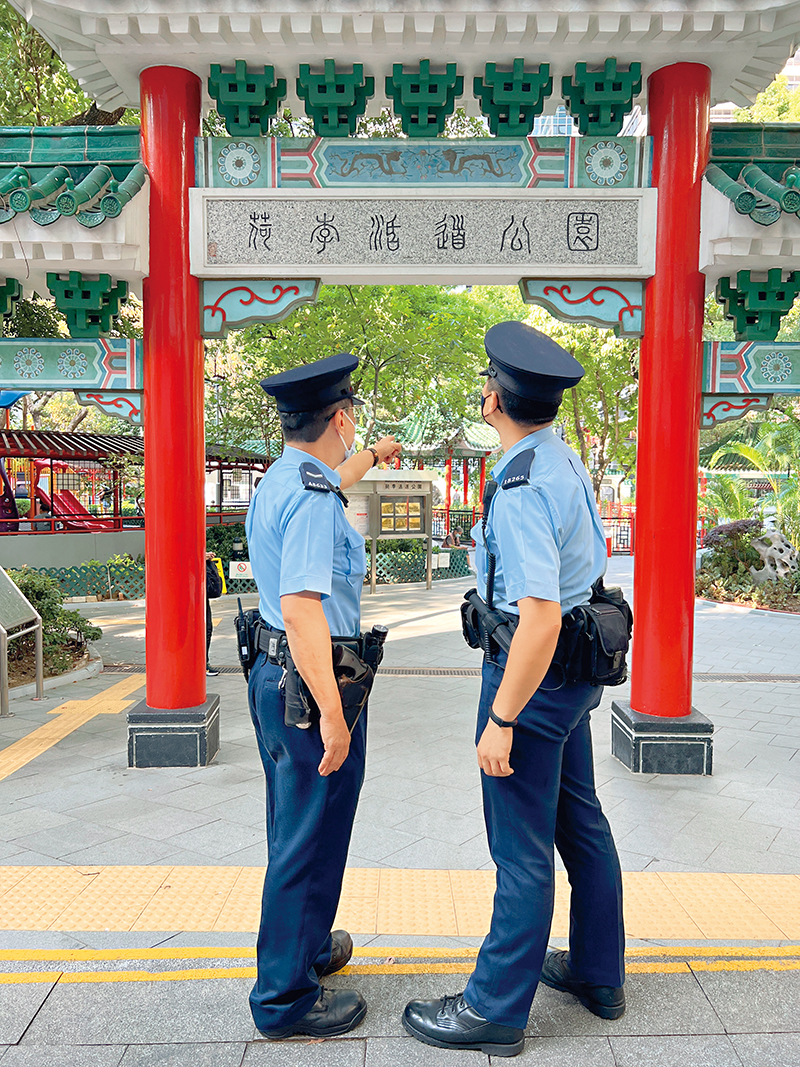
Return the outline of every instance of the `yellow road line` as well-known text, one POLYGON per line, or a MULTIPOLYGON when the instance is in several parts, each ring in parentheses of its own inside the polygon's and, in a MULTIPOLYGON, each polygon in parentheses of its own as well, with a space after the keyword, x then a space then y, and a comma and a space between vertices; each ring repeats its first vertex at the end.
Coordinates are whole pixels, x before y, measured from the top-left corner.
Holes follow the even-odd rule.
POLYGON ((50 983, 57 982, 64 972, 59 971, 53 971, 51 972, 44 971, 38 972, 0 973, 0 985, 31 984, 50 983))
POLYGON ((691 961, 688 966, 694 971, 749 971, 766 969, 776 971, 800 970, 800 960, 767 961, 757 960, 728 960, 726 961, 691 961))
POLYGON ((691 946, 635 947, 626 949, 625 957, 656 956, 710 956, 733 957, 770 957, 793 956, 800 954, 800 944, 791 946, 757 947, 710 946, 706 947, 691 946))
MULTIPOLYGON (((231 978, 252 979, 256 977, 256 968, 252 966, 234 967, 175 969, 171 971, 156 971, 140 970, 69 972, 55 971, 0 973, 0 985, 59 983, 63 984, 104 984, 111 983, 197 981, 231 978)), ((783 971, 800 969, 800 961, 742 961, 731 960, 705 963, 688 962, 640 963, 626 966, 627 974, 687 974, 693 971, 783 971)), ((471 969, 459 963, 375 964, 348 966, 338 973, 347 976, 392 975, 468 974, 471 969)))
POLYGON ((0 751, 0 781, 12 774, 99 714, 116 714, 128 707, 131 702, 123 698, 144 684, 140 676, 124 679, 87 700, 71 700, 53 709, 48 714, 56 717, 0 751))
MULTIPOLYGON (((795 970, 800 956, 800 945, 781 945, 773 947, 745 947, 741 949, 728 945, 701 947, 693 945, 671 945, 667 947, 636 947, 625 952, 629 973, 642 973, 672 968, 685 971, 686 965, 667 961, 651 962, 638 961, 643 955, 704 957, 704 961, 689 960, 688 966, 707 970, 724 969, 731 966, 754 970, 761 968, 763 959, 772 960, 777 970, 779 961, 791 957, 787 964, 787 970, 795 970)), ((0 949, 0 959, 12 962, 31 962, 53 960, 67 962, 119 960, 200 959, 255 959, 255 945, 245 945, 241 947, 197 947, 193 949, 59 949, 0 949)), ((455 967, 454 960, 475 960, 479 949, 445 949, 430 945, 373 947, 366 945, 353 950, 353 959, 384 959, 381 965, 357 964, 353 968, 360 974, 399 972, 400 964, 392 964, 387 960, 408 959, 422 960, 426 963, 410 965, 416 967, 455 967), (448 959, 447 964, 434 964, 434 959, 448 959), (368 969, 376 966, 387 969, 373 972, 368 969)))

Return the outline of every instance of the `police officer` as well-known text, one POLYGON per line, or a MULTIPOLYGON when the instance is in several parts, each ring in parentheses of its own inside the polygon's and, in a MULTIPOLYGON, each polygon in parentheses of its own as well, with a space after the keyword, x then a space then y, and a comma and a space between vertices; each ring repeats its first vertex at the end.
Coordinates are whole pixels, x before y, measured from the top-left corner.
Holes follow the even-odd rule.
POLYGON ((257 979, 249 999, 256 1026, 267 1038, 278 1039, 297 1034, 325 1037, 346 1033, 360 1023, 367 1009, 363 997, 353 989, 325 990, 318 979, 342 968, 350 958, 353 943, 345 931, 330 932, 339 900, 350 837, 364 772, 366 715, 362 714, 349 734, 332 665, 331 637, 358 637, 360 622, 360 595, 366 568, 364 538, 347 523, 337 467, 345 458, 349 484, 380 460, 391 458, 399 448, 392 439, 382 439, 375 448, 354 456, 354 405, 363 403, 354 396, 350 376, 359 360, 343 353, 268 378, 261 385, 276 401, 286 445, 281 458, 269 468, 254 493, 246 521, 250 558, 260 597, 259 614, 270 631, 285 631, 292 657, 319 709, 319 722, 304 730, 284 724, 283 672, 268 650, 259 654, 249 676, 249 703, 267 783, 267 832, 269 852, 257 946, 257 979))
POLYGON ((518 622, 508 654, 498 648, 484 661, 476 737, 489 846, 498 872, 491 929, 482 946, 474 972, 462 994, 433 1001, 413 1001, 406 1007, 403 1020, 406 1030, 419 1040, 436 1046, 480 1050, 491 1055, 512 1056, 523 1050, 523 1034, 538 981, 575 995, 594 1015, 614 1019, 624 1014, 624 939, 620 866, 610 830, 595 793, 589 714, 599 704, 603 689, 586 683, 564 684, 564 670, 552 663, 564 613, 589 601, 592 585, 606 570, 606 545, 589 478, 579 459, 551 428, 564 392, 583 377, 583 367, 551 339, 521 322, 506 322, 492 327, 484 338, 489 361, 481 398, 482 418, 499 433, 503 455, 493 472, 497 490, 490 498, 486 528, 474 527, 479 591, 485 599, 492 555, 496 558, 493 604, 518 622), (554 844, 566 865, 571 887, 569 952, 546 952, 554 899, 554 844))

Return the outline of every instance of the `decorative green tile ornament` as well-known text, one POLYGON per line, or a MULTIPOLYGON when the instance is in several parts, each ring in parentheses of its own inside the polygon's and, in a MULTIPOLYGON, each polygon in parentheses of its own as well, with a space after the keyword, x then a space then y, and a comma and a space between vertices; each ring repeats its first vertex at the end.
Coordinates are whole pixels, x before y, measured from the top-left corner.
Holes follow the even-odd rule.
POLYGON ((47 284, 59 310, 65 313, 71 337, 98 337, 110 333, 113 318, 119 311, 120 304, 128 295, 128 283, 122 280, 114 286, 109 274, 101 274, 96 278, 85 278, 81 272, 71 271, 66 277, 53 272, 47 273, 47 284))
POLYGON ((285 79, 275 79, 274 67, 265 64, 262 73, 247 67, 245 60, 236 60, 234 71, 223 71, 219 64, 211 64, 208 90, 225 122, 227 132, 233 136, 256 136, 267 133, 270 120, 276 116, 279 108, 286 96, 287 86, 285 79))
POLYGON ((779 332, 782 316, 789 311, 800 292, 800 271, 790 272, 785 281, 780 267, 768 270, 766 280, 753 280, 750 270, 742 270, 737 273, 736 286, 732 286, 730 277, 720 277, 715 294, 717 302, 723 306, 727 318, 733 321, 735 340, 773 342, 779 332))
POLYGON ((296 86, 298 97, 304 102, 306 114, 313 122, 315 133, 319 136, 346 137, 355 133, 357 122, 365 113, 368 101, 374 94, 374 77, 364 77, 362 64, 356 63, 349 73, 337 71, 335 60, 325 59, 323 74, 312 74, 309 64, 300 64, 296 86))
POLYGON ((524 58, 516 58, 511 70, 498 70, 495 63, 486 63, 484 77, 474 77, 473 91, 489 124, 490 132, 497 137, 523 137, 531 134, 535 118, 542 113, 545 100, 552 94, 553 80, 549 73, 549 63, 540 63, 535 71, 526 72, 524 58))
POLYGON ((8 317, 13 313, 14 307, 21 295, 21 286, 19 280, 12 278, 8 278, 0 286, 0 318, 4 319, 8 317))
POLYGON ((443 133, 446 120, 455 111, 455 99, 463 94, 463 77, 457 74, 456 63, 448 63, 444 74, 433 74, 430 70, 430 60, 420 60, 419 71, 406 71, 401 63, 393 64, 393 73, 385 79, 386 94, 393 102, 395 112, 400 118, 403 131, 409 137, 434 137, 443 133))
POLYGON ((84 180, 76 184, 71 177, 65 180, 66 189, 57 196, 55 203, 56 207, 62 216, 70 217, 77 214, 84 206, 97 199, 113 179, 113 173, 107 165, 98 165, 93 168, 84 180))
POLYGON ((578 125, 579 133, 599 136, 616 136, 621 130, 625 115, 632 110, 634 96, 642 90, 641 63, 633 62, 627 70, 618 70, 616 58, 610 57, 605 60, 603 71, 588 71, 586 63, 576 63, 574 76, 562 77, 562 94, 569 113, 578 125))

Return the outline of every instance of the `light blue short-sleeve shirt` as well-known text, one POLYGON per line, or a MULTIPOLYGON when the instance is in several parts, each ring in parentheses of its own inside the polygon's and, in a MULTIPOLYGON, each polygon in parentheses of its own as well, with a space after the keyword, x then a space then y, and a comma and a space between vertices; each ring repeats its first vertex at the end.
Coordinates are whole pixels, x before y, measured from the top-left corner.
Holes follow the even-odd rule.
POLYGON ((280 459, 271 465, 255 490, 245 522, 251 564, 259 593, 259 610, 266 623, 276 629, 285 630, 280 605, 280 596, 306 591, 319 593, 332 636, 356 636, 360 630, 360 598, 366 567, 365 540, 347 521, 342 500, 334 492, 322 492, 304 487, 299 466, 311 462, 333 486, 340 486, 339 474, 308 453, 287 445, 280 459))
MULTIPOLYGON (((524 437, 505 454, 492 472, 492 477, 499 483, 512 460, 524 451, 535 448, 535 457, 529 477, 529 484, 497 489, 490 505, 486 536, 488 551, 497 557, 494 590, 494 606, 513 614, 519 614, 518 601, 528 596, 560 603, 564 613, 589 600, 593 583, 605 573, 607 558, 606 541, 588 474, 575 453, 556 435, 550 426, 524 437)), ((481 522, 471 530, 475 541, 479 594, 485 598, 488 561, 481 522)))

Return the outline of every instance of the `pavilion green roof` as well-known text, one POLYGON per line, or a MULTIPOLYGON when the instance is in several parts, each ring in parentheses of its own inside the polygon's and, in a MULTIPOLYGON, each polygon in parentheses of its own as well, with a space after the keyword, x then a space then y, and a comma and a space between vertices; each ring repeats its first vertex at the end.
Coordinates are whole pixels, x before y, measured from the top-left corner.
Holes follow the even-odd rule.
POLYGON ((107 218, 116 218, 144 186, 148 172, 141 162, 140 132, 138 127, 61 126, 40 128, 22 127, 0 127, 0 224, 11 221, 16 214, 28 214, 38 226, 47 226, 63 217, 74 217, 79 224, 92 230, 107 218))
POLYGON ((380 432, 393 433, 403 444, 408 452, 446 457, 451 451, 454 456, 465 458, 484 456, 500 447, 496 432, 485 423, 463 419, 456 420, 437 405, 430 404, 419 406, 405 418, 396 423, 380 424, 380 432))

